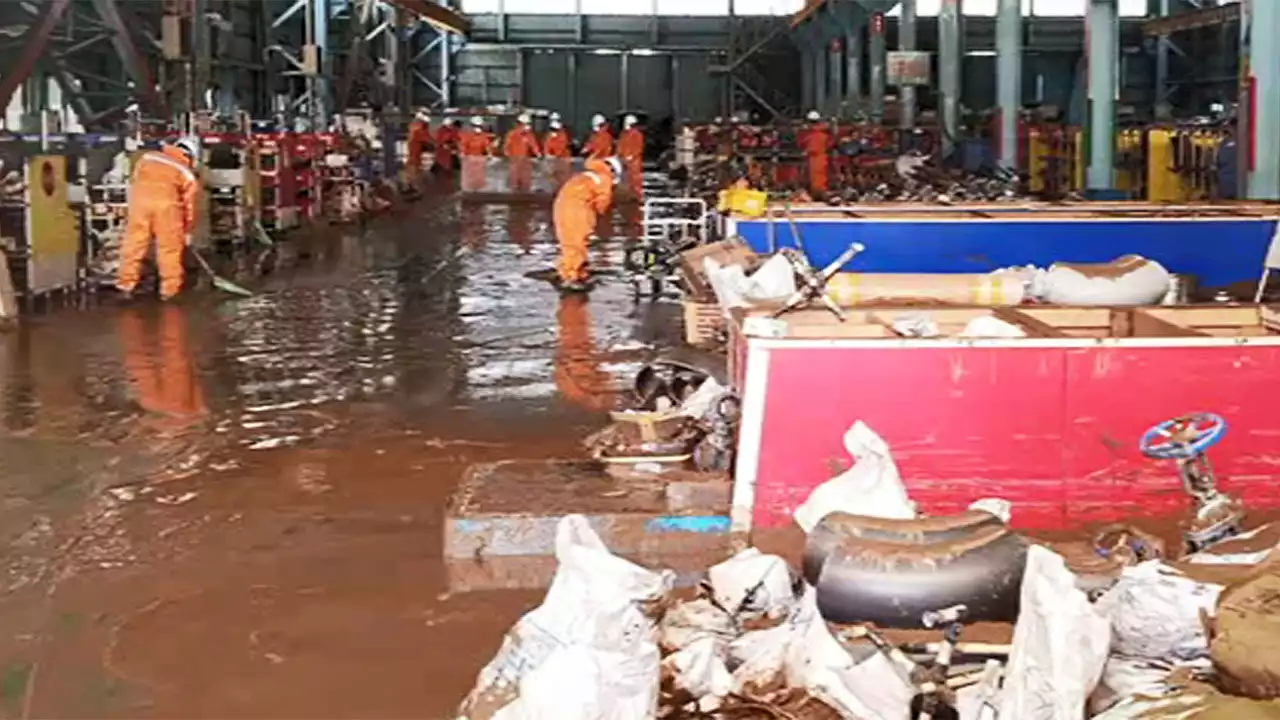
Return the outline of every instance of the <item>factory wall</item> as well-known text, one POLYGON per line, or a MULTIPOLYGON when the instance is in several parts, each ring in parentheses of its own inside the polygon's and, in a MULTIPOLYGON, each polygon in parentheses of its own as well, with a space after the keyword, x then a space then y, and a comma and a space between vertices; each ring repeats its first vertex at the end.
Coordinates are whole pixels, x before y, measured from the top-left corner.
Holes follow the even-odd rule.
MULTIPOLYGON (((706 119, 724 113, 725 80, 708 69, 724 61, 732 21, 738 23, 739 47, 751 44, 740 39, 762 37, 769 27, 787 19, 745 18, 620 16, 476 15, 472 39, 455 56, 453 104, 466 106, 508 102, 561 111, 576 130, 583 130, 594 112, 610 115, 626 108, 644 111, 655 117, 706 119), (631 54, 619 54, 618 48, 630 48, 631 54)), ((1084 27, 1079 18, 1036 18, 1025 21, 1024 98, 1069 109, 1076 91, 1078 66, 1084 43, 1084 27)), ((979 111, 995 105, 995 19, 973 16, 964 22, 964 105, 979 111)), ((769 76, 760 79, 792 109, 800 108, 800 52, 784 32, 755 66, 769 76)), ((1139 102, 1150 84, 1145 55, 1126 55, 1126 87, 1122 89, 1122 102, 1139 102)), ((936 52, 936 19, 922 18, 918 25, 919 49, 936 52)), ((1121 46, 1135 48, 1142 45, 1138 21, 1124 21, 1121 46)), ((896 20, 891 18, 887 28, 889 47, 897 46, 896 20)), ((921 92, 921 104, 927 109, 935 103, 932 90, 921 92)))

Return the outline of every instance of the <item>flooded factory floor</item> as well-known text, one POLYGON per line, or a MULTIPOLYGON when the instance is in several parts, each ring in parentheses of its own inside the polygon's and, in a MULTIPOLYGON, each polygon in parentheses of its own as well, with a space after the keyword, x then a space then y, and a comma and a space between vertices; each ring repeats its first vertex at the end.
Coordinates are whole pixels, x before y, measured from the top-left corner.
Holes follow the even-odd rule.
MULTIPOLYGON (((629 284, 615 277, 584 298, 560 298, 549 284, 523 276, 555 261, 549 208, 426 201, 374 222, 288 243, 252 261, 271 271, 249 283, 257 296, 233 300, 204 288, 175 303, 53 311, 0 338, 0 483, 4 549, 0 626, 0 717, 308 718, 449 716, 510 623, 536 602, 542 593, 490 591, 451 595, 441 557, 442 522, 448 496, 467 464, 485 460, 581 456, 580 438, 600 425, 613 393, 677 326, 675 307, 635 302, 629 284)), ((620 268, 622 229, 594 249, 593 267, 620 268)))

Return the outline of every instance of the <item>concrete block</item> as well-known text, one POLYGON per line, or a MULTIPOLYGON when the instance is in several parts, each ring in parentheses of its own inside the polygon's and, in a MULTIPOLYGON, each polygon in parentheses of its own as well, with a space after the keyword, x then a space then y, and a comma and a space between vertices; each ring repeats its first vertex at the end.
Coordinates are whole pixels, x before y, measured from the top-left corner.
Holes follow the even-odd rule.
POLYGON ((446 559, 485 561, 502 557, 554 556, 555 527, 564 514, 583 514, 608 547, 617 554, 641 558, 723 552, 728 545, 729 505, 726 480, 716 482, 681 475, 670 488, 665 475, 639 475, 621 480, 605 474, 597 463, 577 460, 517 461, 477 464, 468 469, 451 502, 445 522, 444 554, 446 559))

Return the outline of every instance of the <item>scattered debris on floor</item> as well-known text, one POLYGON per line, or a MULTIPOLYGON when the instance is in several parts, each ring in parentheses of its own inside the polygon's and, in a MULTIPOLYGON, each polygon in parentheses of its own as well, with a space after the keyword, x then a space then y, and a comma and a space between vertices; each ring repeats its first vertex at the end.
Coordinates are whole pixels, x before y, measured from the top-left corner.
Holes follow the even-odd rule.
POLYGON ((1122 525, 1104 529, 1095 539, 1092 558, 1107 557, 1105 572, 1084 553, 1061 554, 1007 527, 1015 508, 1000 498, 984 498, 956 517, 918 517, 885 440, 859 421, 844 438, 855 465, 821 486, 795 512, 795 521, 809 536, 801 571, 782 558, 750 547, 709 568, 695 593, 675 591, 673 571, 648 569, 612 554, 582 515, 561 518, 555 538, 558 569, 542 604, 515 624, 457 713, 468 720, 590 720, 743 718, 898 720, 954 717, 963 720, 1074 720, 1089 716, 1114 720, 1145 718, 1271 717, 1280 707, 1280 667, 1272 658, 1280 629, 1273 618, 1280 566, 1273 564, 1276 531, 1265 527, 1202 547, 1188 546, 1185 560, 1168 555, 1160 540, 1122 525), (1014 620, 1011 644, 964 636, 974 622, 1005 619, 1014 620))

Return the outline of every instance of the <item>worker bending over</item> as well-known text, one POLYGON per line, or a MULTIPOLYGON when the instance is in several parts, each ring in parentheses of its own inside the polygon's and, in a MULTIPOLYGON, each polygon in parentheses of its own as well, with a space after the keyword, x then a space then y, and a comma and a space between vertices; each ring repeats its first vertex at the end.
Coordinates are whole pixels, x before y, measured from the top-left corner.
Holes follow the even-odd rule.
POLYGON ((540 157, 542 153, 538 140, 531 126, 532 118, 528 113, 522 113, 517 118, 516 124, 506 135, 503 146, 503 153, 509 161, 509 189, 514 192, 530 192, 532 184, 532 172, 533 158, 540 157))
POLYGON ((198 141, 189 136, 164 145, 161 150, 144 153, 135 164, 130 186, 127 222, 116 286, 124 294, 131 295, 139 284, 143 263, 155 237, 156 260, 160 277, 160 297, 165 300, 171 299, 181 291, 184 279, 183 255, 194 228, 195 202, 199 184, 194 169, 198 153, 198 141))
POLYGON ((552 158, 552 172, 554 181, 557 187, 563 184, 568 178, 571 170, 572 156, 571 138, 558 116, 553 113, 549 123, 549 130, 544 138, 543 147, 546 157, 552 158))
POLYGON ((436 173, 453 173, 460 137, 457 118, 446 118, 437 130, 434 139, 434 154, 432 171, 436 173))
POLYGON ((822 123, 818 112, 814 110, 808 113, 806 118, 809 123, 801 138, 801 145, 807 157, 810 192, 816 195, 827 193, 829 183, 830 151, 832 147, 832 137, 826 124, 822 123))
POLYGON ((644 134, 637 126, 638 122, 636 116, 629 114, 624 118, 622 131, 618 140, 618 154, 623 162, 631 191, 637 201, 642 200, 643 188, 644 134))
POLYGON ((493 153, 495 142, 495 136, 487 130, 483 118, 476 116, 471 118, 471 127, 462 132, 459 142, 462 159, 462 191, 477 191, 484 189, 487 157, 493 153))
POLYGON ((582 150, 582 154, 591 159, 602 159, 612 156, 614 152, 614 140, 607 123, 603 115, 597 114, 592 117, 592 132, 582 150))
POLYGON ((429 116, 425 110, 419 110, 408 127, 406 165, 408 180, 415 183, 421 179, 422 156, 431 143, 431 133, 429 125, 429 116))
POLYGON ((589 159, 586 163, 586 169, 570 178, 557 193, 553 208, 553 220, 560 251, 558 272, 562 291, 581 292, 587 289, 588 273, 587 269, 588 241, 599 219, 609 208, 613 200, 614 186, 622 179, 623 165, 617 158, 612 157, 601 160, 589 159))

